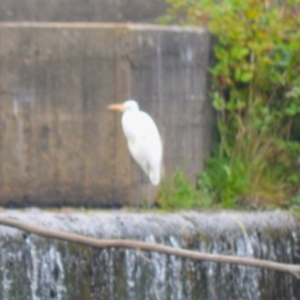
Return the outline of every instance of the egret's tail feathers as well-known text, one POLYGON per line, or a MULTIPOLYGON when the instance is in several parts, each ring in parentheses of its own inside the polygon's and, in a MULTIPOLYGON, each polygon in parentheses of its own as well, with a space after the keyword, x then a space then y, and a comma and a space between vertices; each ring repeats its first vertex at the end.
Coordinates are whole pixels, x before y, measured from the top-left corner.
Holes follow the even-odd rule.
POLYGON ((150 172, 149 176, 151 184, 155 186, 159 185, 161 179, 161 175, 160 172, 150 172))

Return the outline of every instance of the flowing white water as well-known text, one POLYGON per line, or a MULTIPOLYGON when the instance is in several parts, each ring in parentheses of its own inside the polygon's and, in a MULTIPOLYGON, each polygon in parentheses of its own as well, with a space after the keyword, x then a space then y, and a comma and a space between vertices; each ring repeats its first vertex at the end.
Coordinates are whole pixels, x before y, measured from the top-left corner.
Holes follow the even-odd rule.
MULTIPOLYGON (((1 226, 0 279, 2 283, 0 290, 0 300, 17 300, 21 299, 44 300, 98 299, 119 300, 161 300, 165 299, 176 300, 217 300, 221 299, 240 300, 267 300, 300 299, 300 282, 290 275, 251 267, 190 260, 153 252, 152 253, 131 249, 94 249, 89 247, 39 238, 34 236, 23 236, 20 232, 8 230, 1 226)), ((261 258, 292 263, 300 263, 299 243, 300 237, 300 221, 283 213, 234 214, 230 213, 212 214, 199 214, 191 213, 162 215, 114 213, 76 214, 72 216, 47 212, 13 212, 10 216, 39 225, 50 224, 52 228, 105 238, 128 238, 166 244, 175 247, 194 249, 205 252, 261 258)))

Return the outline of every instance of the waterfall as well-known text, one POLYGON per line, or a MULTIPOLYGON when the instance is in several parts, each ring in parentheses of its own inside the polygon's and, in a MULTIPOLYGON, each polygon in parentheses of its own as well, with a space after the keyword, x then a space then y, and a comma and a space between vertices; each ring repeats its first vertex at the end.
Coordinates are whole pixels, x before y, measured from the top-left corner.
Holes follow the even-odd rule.
MULTIPOLYGON (((231 300, 300 299, 300 284, 292 275, 246 266, 197 261, 158 253, 116 248, 100 249, 29 235, 11 228, 0 226, 1 263, 0 270, 0 300, 18 300, 23 299, 42 300, 50 299, 69 300, 77 299, 142 300, 163 299, 178 300, 213 300, 226 299, 231 300)), ((251 213, 228 212, 214 213, 185 212, 169 214, 141 214, 118 211, 111 212, 89 211, 52 212, 34 209, 22 211, 12 210, 1 211, 0 215, 13 218, 38 226, 101 238, 113 238, 134 239, 165 244, 174 247, 186 248, 205 252, 258 258, 290 263, 300 263, 300 222, 297 216, 282 211, 251 213)))

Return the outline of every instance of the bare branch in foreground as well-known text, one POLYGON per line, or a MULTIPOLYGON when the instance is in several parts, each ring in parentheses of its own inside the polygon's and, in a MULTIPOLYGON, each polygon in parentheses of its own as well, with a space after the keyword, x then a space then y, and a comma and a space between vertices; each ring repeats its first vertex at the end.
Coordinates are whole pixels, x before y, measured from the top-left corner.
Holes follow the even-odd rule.
POLYGON ((100 248, 107 248, 112 247, 137 249, 139 252, 140 250, 157 252, 191 259, 223 263, 240 264, 248 266, 264 268, 284 272, 289 272, 299 279, 300 279, 300 265, 297 265, 281 263, 265 260, 225 255, 212 254, 172 247, 159 244, 132 240, 112 239, 98 239, 77 234, 64 232, 37 227, 13 219, 2 217, 0 217, 0 224, 19 229, 26 232, 38 235, 43 237, 56 239, 64 241, 73 242, 89 246, 100 248))

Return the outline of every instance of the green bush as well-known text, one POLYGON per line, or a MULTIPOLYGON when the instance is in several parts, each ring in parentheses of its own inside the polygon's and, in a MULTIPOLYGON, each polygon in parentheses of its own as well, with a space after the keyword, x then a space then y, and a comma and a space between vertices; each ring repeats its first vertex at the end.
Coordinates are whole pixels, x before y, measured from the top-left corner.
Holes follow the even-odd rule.
POLYGON ((165 178, 162 183, 162 186, 159 192, 158 201, 159 207, 165 210, 182 209, 200 208, 207 207, 211 206, 211 199, 208 195, 197 190, 191 182, 184 174, 181 169, 177 169, 175 173, 169 177, 165 178))
POLYGON ((300 148, 299 144, 300 112, 300 23, 299 0, 289 1, 274 5, 270 1, 256 0, 193 0, 167 0, 170 6, 168 14, 163 21, 195 26, 207 26, 217 39, 214 49, 216 63, 210 70, 213 77, 213 86, 211 95, 214 107, 217 111, 220 142, 212 157, 208 159, 205 170, 199 175, 199 184, 200 192, 210 195, 214 202, 226 207, 235 207, 236 205, 259 206, 287 205, 290 199, 296 199, 300 181, 299 162, 300 148))

